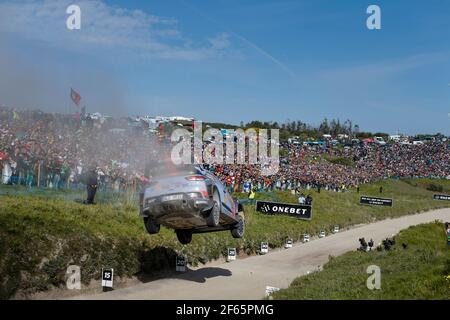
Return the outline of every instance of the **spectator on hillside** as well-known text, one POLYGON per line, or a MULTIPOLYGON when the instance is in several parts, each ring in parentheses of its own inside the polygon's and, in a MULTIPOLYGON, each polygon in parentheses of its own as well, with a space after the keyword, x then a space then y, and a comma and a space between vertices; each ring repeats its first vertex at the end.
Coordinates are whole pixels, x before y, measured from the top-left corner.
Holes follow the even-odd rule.
POLYGON ((95 167, 94 167, 89 170, 89 171, 86 178, 87 190, 87 199, 84 204, 95 204, 94 201, 98 185, 98 176, 97 171, 95 167))
POLYGON ((359 238, 360 246, 359 250, 361 251, 365 251, 363 252, 367 251, 368 245, 365 239, 366 238, 361 238, 360 239, 359 238))
POLYGON ((248 199, 249 199, 251 204, 255 203, 255 193, 253 189, 251 189, 248 195, 248 199))
POLYGON ((374 243, 373 239, 370 239, 369 243, 368 241, 369 250, 372 250, 373 245, 374 247, 374 243))
POLYGON ((300 205, 304 205, 306 201, 306 199, 303 193, 299 196, 298 201, 298 202, 300 205))

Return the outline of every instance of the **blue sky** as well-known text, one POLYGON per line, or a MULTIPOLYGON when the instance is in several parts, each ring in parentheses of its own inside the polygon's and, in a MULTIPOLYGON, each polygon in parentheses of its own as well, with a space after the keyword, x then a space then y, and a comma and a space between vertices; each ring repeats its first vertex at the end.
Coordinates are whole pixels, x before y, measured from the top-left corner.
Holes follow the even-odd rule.
POLYGON ((364 130, 408 133, 441 132, 450 135, 450 2, 446 0, 410 1, 310 0, 306 1, 230 0, 158 0, 146 1, 54 0, 0 1, 0 104, 22 108, 38 108, 49 111, 72 112, 77 111, 68 98, 69 88, 73 87, 80 92, 88 110, 114 115, 185 115, 204 120, 237 124, 255 119, 269 121, 301 120, 316 125, 324 118, 350 119, 364 130), (78 4, 82 10, 81 30, 68 30, 65 25, 68 15, 64 12, 69 4, 78 4), (372 3, 381 7, 382 30, 366 29, 367 8, 372 3))

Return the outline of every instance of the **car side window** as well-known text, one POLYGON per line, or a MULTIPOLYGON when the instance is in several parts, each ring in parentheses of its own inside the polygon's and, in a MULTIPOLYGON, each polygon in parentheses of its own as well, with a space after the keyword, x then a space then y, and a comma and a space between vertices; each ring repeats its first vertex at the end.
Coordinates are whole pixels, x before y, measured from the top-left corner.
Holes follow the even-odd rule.
POLYGON ((213 174, 209 172, 205 172, 205 175, 210 179, 215 182, 216 182, 216 176, 213 174))

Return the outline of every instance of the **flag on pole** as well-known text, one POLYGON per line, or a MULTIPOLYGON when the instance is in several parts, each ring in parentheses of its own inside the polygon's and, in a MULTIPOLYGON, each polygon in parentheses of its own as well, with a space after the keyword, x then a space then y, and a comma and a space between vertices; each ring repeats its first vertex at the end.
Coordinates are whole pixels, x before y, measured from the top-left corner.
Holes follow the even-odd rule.
POLYGON ((79 106, 81 98, 80 94, 76 92, 76 91, 71 88, 71 93, 70 95, 73 102, 78 106, 79 106))

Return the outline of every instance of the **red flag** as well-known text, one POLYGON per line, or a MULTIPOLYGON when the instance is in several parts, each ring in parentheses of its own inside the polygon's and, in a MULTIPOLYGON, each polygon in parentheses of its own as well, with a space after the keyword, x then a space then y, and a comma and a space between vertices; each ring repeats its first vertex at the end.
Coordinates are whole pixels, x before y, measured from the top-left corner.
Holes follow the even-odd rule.
POLYGON ((74 103, 75 103, 78 107, 81 99, 81 98, 80 94, 76 92, 76 91, 71 88, 71 98, 74 103))

